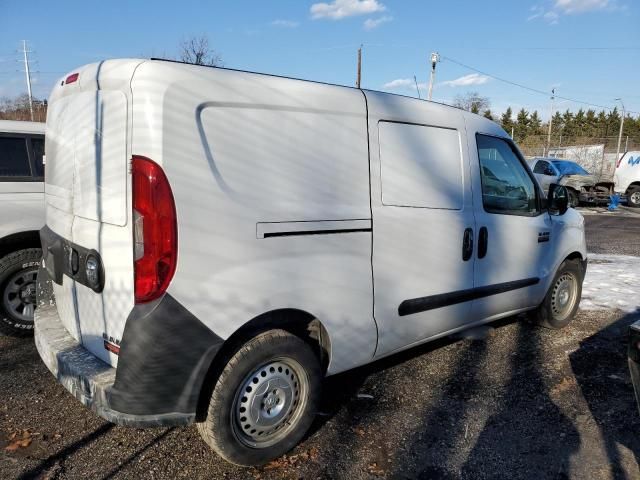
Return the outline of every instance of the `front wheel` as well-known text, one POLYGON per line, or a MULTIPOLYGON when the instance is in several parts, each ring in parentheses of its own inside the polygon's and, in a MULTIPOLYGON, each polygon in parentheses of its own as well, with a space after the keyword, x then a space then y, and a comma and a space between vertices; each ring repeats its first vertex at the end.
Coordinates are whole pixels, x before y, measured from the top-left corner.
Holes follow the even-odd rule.
POLYGON ((216 381, 209 405, 206 420, 198 425, 199 432, 207 444, 226 460, 235 464, 246 466, 261 465, 282 455, 294 447, 303 438, 314 418, 320 394, 322 374, 319 361, 308 344, 298 337, 283 330, 271 330, 256 336, 241 347, 230 359, 216 381))
POLYGON ((640 208, 640 186, 635 186, 629 188, 627 196, 627 200, 628 206, 635 208, 640 208))
POLYGON ((548 328, 559 329, 568 325, 575 315, 580 301, 583 277, 583 273, 578 260, 566 260, 561 264, 547 293, 543 302, 533 313, 533 318, 536 323, 548 328))
POLYGON ((36 279, 41 257, 41 249, 32 248, 14 252, 0 258, 0 332, 14 336, 27 336, 33 333, 34 323, 33 318, 36 305, 36 279))

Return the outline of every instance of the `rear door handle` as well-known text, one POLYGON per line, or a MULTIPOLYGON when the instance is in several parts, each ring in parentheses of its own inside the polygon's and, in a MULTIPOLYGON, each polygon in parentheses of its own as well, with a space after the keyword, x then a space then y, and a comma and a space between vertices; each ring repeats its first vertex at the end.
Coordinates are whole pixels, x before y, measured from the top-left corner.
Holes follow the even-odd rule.
POLYGON ((466 228, 463 235, 462 255, 463 261, 468 261, 471 257, 473 253, 473 228, 466 228))
POLYGON ((480 228, 479 233, 478 254, 478 258, 481 259, 485 257, 487 252, 488 246, 488 229, 484 226, 480 228))

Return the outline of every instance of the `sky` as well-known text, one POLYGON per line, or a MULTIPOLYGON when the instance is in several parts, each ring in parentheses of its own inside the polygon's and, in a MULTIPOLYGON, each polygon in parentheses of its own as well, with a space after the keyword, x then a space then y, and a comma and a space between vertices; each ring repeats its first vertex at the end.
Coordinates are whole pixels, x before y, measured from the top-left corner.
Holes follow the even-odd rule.
MULTIPOLYGON (((424 1, 362 0, 326 0, 322 2, 295 0, 227 1, 165 0, 146 1, 80 1, 0 0, 0 96, 15 96, 26 91, 21 40, 28 41, 34 96, 45 99, 57 79, 79 66, 109 58, 177 56, 181 40, 205 34, 227 67, 346 85, 355 85, 357 49, 363 44, 362 87, 416 96, 415 76, 424 99, 429 78, 431 51, 440 53, 432 99, 450 104, 458 96, 474 90, 489 98, 492 112, 500 113, 507 108, 537 110, 544 120, 551 110, 550 90, 555 87, 557 95, 592 104, 596 110, 620 104, 614 100, 621 97, 627 111, 640 116, 640 0, 470 0, 424 1), (539 91, 535 92, 502 81, 498 78, 539 91)), ((554 104, 556 110, 591 108, 587 105, 557 98, 554 104)))

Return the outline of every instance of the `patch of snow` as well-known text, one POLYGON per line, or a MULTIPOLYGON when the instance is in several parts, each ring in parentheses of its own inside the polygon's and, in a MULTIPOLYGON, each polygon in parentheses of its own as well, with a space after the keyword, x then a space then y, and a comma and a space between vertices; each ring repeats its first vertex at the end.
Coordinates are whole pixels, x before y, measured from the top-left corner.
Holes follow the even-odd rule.
POLYGON ((618 309, 628 312, 633 312, 640 309, 640 257, 617 255, 588 254, 589 263, 583 285, 582 296, 580 308, 584 310, 599 310, 618 309))

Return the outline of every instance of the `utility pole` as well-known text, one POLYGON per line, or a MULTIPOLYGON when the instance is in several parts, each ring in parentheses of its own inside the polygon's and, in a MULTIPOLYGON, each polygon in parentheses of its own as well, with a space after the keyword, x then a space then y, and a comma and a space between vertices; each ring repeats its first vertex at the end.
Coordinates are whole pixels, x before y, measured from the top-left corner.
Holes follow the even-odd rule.
POLYGON ((622 113, 620 125, 619 134, 617 145, 616 160, 616 165, 620 158, 620 151, 621 141, 623 130, 624 121, 625 115, 625 108, 621 98, 616 98, 615 101, 619 101, 622 107, 622 113))
POLYGON ((432 99, 432 92, 434 84, 436 64, 440 61, 440 57, 437 52, 433 52, 430 57, 431 63, 431 69, 429 86, 428 91, 428 100, 431 101, 432 99))
POLYGON ((358 50, 357 65, 357 77, 356 86, 357 88, 361 88, 361 69, 362 49, 362 44, 358 50))
POLYGON ((30 117, 32 122, 34 120, 33 105, 32 91, 31 86, 31 79, 30 75, 28 53, 31 53, 27 49, 26 44, 26 40, 23 40, 23 50, 25 69, 26 78, 28 93, 29 104, 30 110, 30 117))
POLYGON ((550 150, 551 135, 552 129, 552 121, 554 113, 554 106, 555 88, 552 88, 551 93, 552 93, 551 100, 551 105, 549 123, 548 127, 547 142, 546 150, 546 154, 547 156, 550 150))

